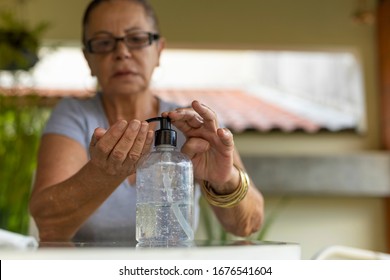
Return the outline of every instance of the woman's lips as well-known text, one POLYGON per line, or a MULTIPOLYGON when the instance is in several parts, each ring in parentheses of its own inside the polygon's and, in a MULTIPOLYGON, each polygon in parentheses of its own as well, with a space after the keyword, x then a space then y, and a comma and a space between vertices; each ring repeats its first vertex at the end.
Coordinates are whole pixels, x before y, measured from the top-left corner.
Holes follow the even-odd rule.
POLYGON ((113 76, 116 77, 121 77, 132 76, 136 76, 137 74, 136 72, 128 70, 122 70, 124 71, 119 71, 115 72, 113 76))

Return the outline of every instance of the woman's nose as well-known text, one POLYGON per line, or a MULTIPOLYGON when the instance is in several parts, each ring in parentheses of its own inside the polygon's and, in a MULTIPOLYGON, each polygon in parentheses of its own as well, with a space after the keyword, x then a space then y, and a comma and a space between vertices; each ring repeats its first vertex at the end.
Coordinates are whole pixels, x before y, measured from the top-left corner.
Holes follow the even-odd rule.
POLYGON ((114 51, 117 58, 127 58, 132 56, 131 52, 123 40, 121 40, 117 42, 116 47, 114 51))

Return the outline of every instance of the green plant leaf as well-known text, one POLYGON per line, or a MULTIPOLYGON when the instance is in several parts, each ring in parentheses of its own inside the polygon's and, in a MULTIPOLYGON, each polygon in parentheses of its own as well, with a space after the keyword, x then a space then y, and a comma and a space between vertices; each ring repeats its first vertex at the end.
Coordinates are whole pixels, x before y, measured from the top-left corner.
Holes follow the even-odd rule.
POLYGON ((29 221, 28 204, 33 175, 36 167, 36 156, 42 130, 45 123, 49 115, 51 108, 40 106, 40 97, 34 96, 5 96, 0 93, 0 181, 0 228, 24 234, 27 234, 29 221))

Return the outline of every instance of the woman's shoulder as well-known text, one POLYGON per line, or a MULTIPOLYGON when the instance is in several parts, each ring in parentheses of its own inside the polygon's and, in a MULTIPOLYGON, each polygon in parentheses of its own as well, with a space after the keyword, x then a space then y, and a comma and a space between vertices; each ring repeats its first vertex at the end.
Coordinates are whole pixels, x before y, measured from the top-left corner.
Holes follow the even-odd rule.
POLYGON ((102 114, 102 107, 100 99, 98 95, 88 97, 84 98, 72 97, 65 97, 60 100, 55 107, 52 114, 58 115, 56 114, 63 115, 76 115, 81 118, 88 116, 94 116, 102 114))
POLYGON ((78 97, 68 96, 64 97, 60 100, 58 104, 59 106, 68 107, 81 107, 96 106, 100 101, 100 99, 98 94, 95 94, 90 96, 84 97, 78 97))
POLYGON ((106 127, 106 119, 100 103, 100 98, 96 96, 86 98, 64 97, 56 106, 52 112, 50 117, 46 124, 44 133, 54 133, 67 136, 81 143, 84 147, 88 147, 89 141, 94 129, 97 127, 106 127))

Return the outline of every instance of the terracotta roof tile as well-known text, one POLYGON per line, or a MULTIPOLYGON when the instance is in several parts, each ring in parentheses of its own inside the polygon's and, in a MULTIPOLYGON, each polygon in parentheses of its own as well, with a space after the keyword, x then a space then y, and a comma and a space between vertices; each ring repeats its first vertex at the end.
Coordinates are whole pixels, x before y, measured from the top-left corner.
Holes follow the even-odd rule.
MULTIPOLYGON (((275 105, 266 102, 260 98, 249 94, 241 90, 223 89, 155 89, 154 93, 162 99, 175 102, 183 106, 189 106, 193 100, 197 100, 210 107, 217 113, 220 120, 224 125, 236 133, 248 130, 253 130, 263 132, 278 130, 286 132, 301 131, 312 133, 323 129, 322 127, 308 119, 306 119, 275 105)), ((84 90, 74 90, 30 89, 26 88, 8 89, 0 88, 1 94, 13 94, 24 95, 33 93, 45 97, 65 97, 63 96, 86 97, 92 95, 94 91, 84 90)))
POLYGON ((192 100, 197 100, 212 108, 218 115, 221 121, 230 129, 235 132, 241 132, 247 130, 255 130, 264 132, 274 130, 279 130, 289 132, 300 130, 308 132, 314 132, 319 131, 322 127, 313 122, 272 104, 266 102, 259 98, 240 90, 208 89, 164 89, 160 89, 155 91, 157 95, 163 99, 176 102, 184 106, 190 104, 192 100))

